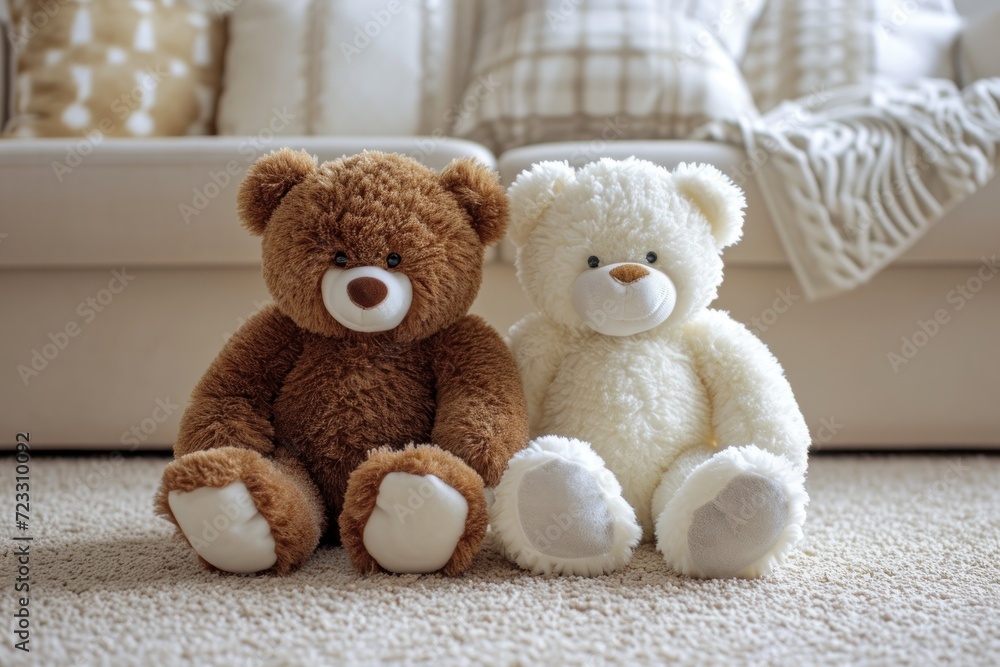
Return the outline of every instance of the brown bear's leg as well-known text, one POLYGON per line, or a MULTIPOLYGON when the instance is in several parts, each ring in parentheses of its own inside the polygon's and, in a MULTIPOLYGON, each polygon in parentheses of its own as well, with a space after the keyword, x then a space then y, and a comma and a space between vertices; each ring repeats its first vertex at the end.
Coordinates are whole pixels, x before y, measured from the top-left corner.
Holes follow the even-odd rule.
POLYGON ((186 454, 167 465, 155 502, 157 513, 174 523, 199 555, 199 560, 210 569, 244 573, 272 570, 279 574, 287 573, 304 562, 315 549, 326 526, 325 509, 317 489, 300 463, 284 450, 277 450, 274 460, 266 458, 254 451, 230 446, 186 454))
POLYGON ((457 575, 469 567, 487 531, 488 515, 482 478, 461 459, 435 446, 423 445, 402 450, 379 449, 372 452, 367 460, 353 472, 348 482, 343 509, 339 519, 341 539, 353 563, 363 573, 373 573, 382 569, 395 572, 431 572, 440 570, 447 575, 457 575))

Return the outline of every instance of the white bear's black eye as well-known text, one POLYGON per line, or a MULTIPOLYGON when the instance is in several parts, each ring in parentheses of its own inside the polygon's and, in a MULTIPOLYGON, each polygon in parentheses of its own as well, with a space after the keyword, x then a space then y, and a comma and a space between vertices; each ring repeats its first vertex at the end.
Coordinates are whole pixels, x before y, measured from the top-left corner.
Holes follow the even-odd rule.
POLYGON ((401 262, 401 256, 396 253, 390 253, 386 259, 386 263, 389 268, 394 268, 398 266, 401 262))
POLYGON ((588 259, 588 264, 590 268, 597 268, 600 264, 600 259, 596 256, 590 256, 588 259))
POLYGON ((338 251, 334 256, 334 260, 337 266, 345 266, 348 262, 348 258, 346 254, 342 251, 338 251))
POLYGON ((649 263, 655 263, 657 259, 658 258, 656 253, 651 251, 647 253, 646 257, 646 261, 649 263))

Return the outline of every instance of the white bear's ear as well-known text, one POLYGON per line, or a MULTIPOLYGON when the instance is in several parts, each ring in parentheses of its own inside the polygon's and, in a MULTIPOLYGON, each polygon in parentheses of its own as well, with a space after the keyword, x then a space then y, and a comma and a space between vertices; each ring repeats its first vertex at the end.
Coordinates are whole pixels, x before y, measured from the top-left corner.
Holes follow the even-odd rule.
POLYGON ((727 176, 715 167, 707 164, 692 164, 680 163, 673 172, 675 184, 681 194, 691 200, 702 213, 710 224, 713 237, 719 250, 737 242, 741 238, 746 203, 743 191, 727 176))
POLYGON ((531 168, 520 173, 508 191, 510 202, 510 221, 509 230, 510 238, 516 246, 524 245, 541 218, 555 199, 567 185, 575 180, 577 174, 566 162, 548 161, 535 164, 531 168))

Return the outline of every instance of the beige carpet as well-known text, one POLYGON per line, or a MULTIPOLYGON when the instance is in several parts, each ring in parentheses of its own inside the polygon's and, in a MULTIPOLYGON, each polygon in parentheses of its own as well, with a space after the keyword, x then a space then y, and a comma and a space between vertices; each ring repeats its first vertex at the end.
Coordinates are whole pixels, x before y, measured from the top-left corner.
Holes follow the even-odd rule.
MULTIPOLYGON (((645 546, 624 573, 595 579, 529 577, 503 560, 490 545, 470 574, 456 580, 433 576, 357 576, 339 549, 320 552, 303 570, 287 578, 218 576, 199 570, 192 554, 151 511, 151 496, 166 459, 37 458, 32 461, 31 656, 13 650, 9 627, 13 606, 12 510, 3 519, 0 665, 85 665, 292 665, 421 662, 432 664, 626 664, 651 663, 808 665, 813 664, 1000 664, 1000 457, 814 457, 809 483, 812 500, 803 548, 774 578, 761 581, 695 581, 670 574, 652 549, 645 546)), ((6 457, 0 470, 0 503, 9 508, 13 499, 13 462, 6 457)))

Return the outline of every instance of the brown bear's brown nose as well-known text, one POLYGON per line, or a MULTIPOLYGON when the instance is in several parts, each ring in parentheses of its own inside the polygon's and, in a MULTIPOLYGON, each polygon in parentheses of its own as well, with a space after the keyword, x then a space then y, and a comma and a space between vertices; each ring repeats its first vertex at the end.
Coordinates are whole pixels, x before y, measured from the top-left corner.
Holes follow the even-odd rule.
POLYGON ((636 264, 623 264, 616 267, 610 271, 610 276, 620 283, 625 284, 630 284, 639 280, 650 274, 646 268, 636 264))
POLYGON ((356 305, 367 310, 375 307, 382 303, 388 294, 388 288, 383 282, 375 278, 369 277, 361 277, 350 281, 347 286, 348 295, 351 301, 356 305))

